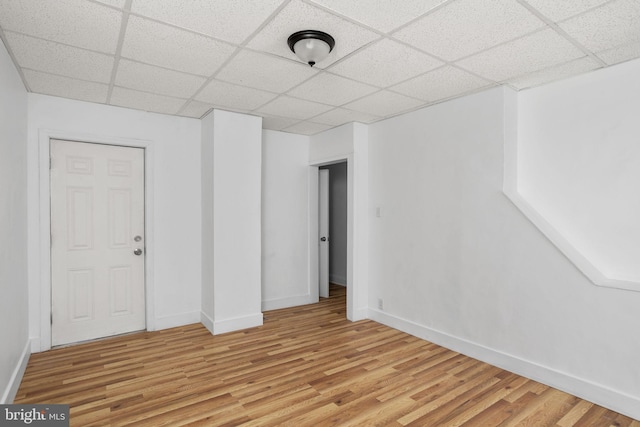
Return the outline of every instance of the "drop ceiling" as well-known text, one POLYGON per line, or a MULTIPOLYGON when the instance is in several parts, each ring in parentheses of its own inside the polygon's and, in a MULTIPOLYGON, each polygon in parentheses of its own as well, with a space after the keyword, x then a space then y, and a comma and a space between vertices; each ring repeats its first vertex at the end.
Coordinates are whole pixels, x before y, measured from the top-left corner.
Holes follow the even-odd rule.
POLYGON ((0 35, 30 92, 199 119, 213 108, 263 116, 263 128, 310 135, 352 121, 369 123, 498 85, 524 89, 640 57, 640 0, 181 0, 0 0, 0 35), (326 59, 312 68, 298 60, 285 43, 290 34, 305 29, 322 30, 336 38, 336 47, 326 59))

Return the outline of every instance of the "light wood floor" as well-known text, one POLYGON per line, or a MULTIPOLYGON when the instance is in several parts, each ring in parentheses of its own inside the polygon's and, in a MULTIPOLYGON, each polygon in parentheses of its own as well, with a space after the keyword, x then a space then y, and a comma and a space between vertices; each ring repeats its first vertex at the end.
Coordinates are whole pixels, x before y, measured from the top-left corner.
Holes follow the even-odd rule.
POLYGON ((640 426, 639 422, 565 393, 370 321, 351 323, 345 319, 345 288, 332 287, 332 297, 315 305, 266 312, 264 326, 214 337, 200 324, 156 332, 144 332, 32 355, 15 403, 70 403, 72 426, 163 426, 199 425, 204 426, 367 426, 446 426, 453 425, 476 426, 640 426))

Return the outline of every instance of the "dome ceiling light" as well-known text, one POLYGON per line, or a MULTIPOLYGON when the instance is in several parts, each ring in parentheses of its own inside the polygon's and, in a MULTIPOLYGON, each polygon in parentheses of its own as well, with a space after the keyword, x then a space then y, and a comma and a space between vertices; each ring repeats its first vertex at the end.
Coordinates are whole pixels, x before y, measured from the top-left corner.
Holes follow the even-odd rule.
POLYGON ((325 59, 332 50, 335 45, 335 39, 330 35, 321 31, 311 30, 303 30, 292 34, 288 39, 288 44, 291 50, 303 61, 313 67, 316 63, 325 59))

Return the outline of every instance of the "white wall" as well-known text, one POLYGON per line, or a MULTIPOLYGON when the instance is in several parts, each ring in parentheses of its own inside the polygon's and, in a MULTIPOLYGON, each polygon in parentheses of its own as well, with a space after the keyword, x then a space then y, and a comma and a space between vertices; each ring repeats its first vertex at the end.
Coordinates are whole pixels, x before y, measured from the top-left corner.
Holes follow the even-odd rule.
POLYGON ((358 123, 353 123, 353 139, 354 155, 348 165, 348 233, 353 236, 353 242, 348 242, 347 251, 347 279, 353 289, 348 295, 353 297, 354 320, 367 317, 369 278, 369 219, 370 215, 369 198, 369 126, 358 123))
POLYGON ((312 136, 309 151, 309 160, 310 164, 321 164, 327 162, 333 162, 337 160, 346 159, 348 155, 352 154, 354 150, 353 136, 354 128, 354 124, 347 124, 339 127, 333 128, 312 136))
MULTIPOLYGON (((202 286, 213 287, 213 318, 207 319, 203 310, 203 323, 215 334, 261 325, 262 321, 261 304, 261 166, 262 162, 261 131, 261 117, 214 110, 205 121, 203 130, 208 133, 202 137, 202 170, 212 168, 212 182, 202 182, 204 191, 212 192, 213 211, 208 207, 203 211, 202 224, 212 220, 213 229, 206 232, 213 233, 212 257, 203 258, 202 263, 213 263, 213 280, 208 276, 202 286), (213 121, 212 129, 209 120, 213 121)), ((202 199, 211 207, 210 194, 202 199)), ((211 179, 211 171, 202 175, 203 179, 211 179)), ((202 295, 212 294, 203 290, 202 295)), ((202 307, 207 307, 208 301, 202 307)))
POLYGON ((371 125, 369 129, 370 224, 369 265, 369 307, 377 307, 378 299, 383 299, 384 310, 369 309, 372 318, 456 350, 562 389, 635 417, 640 418, 640 365, 636 362, 640 349, 638 307, 640 303, 640 293, 593 286, 503 195, 504 89, 498 88, 441 104, 371 125), (379 218, 374 215, 379 206, 381 214, 379 218))
POLYGON ((147 182, 147 203, 151 205, 152 218, 147 218, 147 225, 154 227, 147 232, 148 263, 147 276, 147 292, 152 292, 153 300, 146 310, 152 310, 153 315, 148 329, 161 329, 200 321, 201 300, 201 212, 200 139, 201 125, 199 120, 176 117, 35 94, 28 94, 28 117, 29 295, 30 332, 36 349, 45 348, 50 337, 46 336, 46 318, 41 318, 41 300, 47 298, 41 294, 48 271, 41 269, 40 246, 41 239, 39 219, 42 197, 39 193, 41 173, 49 174, 39 162, 39 149, 43 149, 41 136, 54 134, 59 138, 124 143, 141 141, 148 145, 146 170, 152 172, 152 182, 147 182))
POLYGON ((618 280, 640 282, 640 196, 640 144, 637 139, 640 134, 640 59, 519 93, 518 113, 518 192, 585 257, 606 277, 618 280))
POLYGON ((346 286, 347 278, 347 197, 348 190, 347 173, 347 163, 337 163, 325 167, 329 170, 329 260, 329 280, 334 283, 346 286))
POLYGON ((308 183, 309 136, 265 130, 262 135, 262 310, 269 310, 317 302, 313 300, 313 294, 309 280, 309 247, 308 228, 309 224, 308 183))
POLYGON ((30 353, 28 326, 27 258, 27 175, 26 171, 27 163, 26 141, 27 137, 27 93, 15 68, 1 40, 0 43, 0 295, 0 380, 0 403, 11 403, 15 395, 30 353))
POLYGON ((214 205, 214 179, 213 166, 214 146, 213 142, 215 125, 215 114, 212 112, 201 119, 201 190, 202 222, 201 227, 202 261, 201 310, 202 310, 201 321, 209 330, 213 332, 214 306, 214 229, 213 225, 214 205))

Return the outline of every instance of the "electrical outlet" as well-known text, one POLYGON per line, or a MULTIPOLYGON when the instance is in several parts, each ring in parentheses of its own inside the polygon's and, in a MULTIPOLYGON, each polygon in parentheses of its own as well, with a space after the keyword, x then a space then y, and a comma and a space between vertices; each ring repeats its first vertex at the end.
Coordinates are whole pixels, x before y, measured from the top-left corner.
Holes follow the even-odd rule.
POLYGON ((378 308, 379 310, 383 310, 383 300, 384 299, 380 298, 378 300, 378 308))

